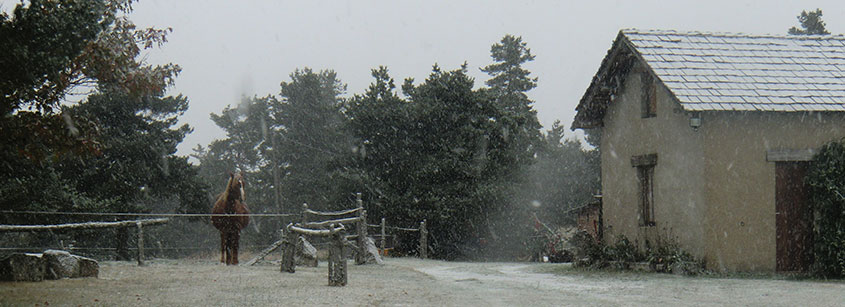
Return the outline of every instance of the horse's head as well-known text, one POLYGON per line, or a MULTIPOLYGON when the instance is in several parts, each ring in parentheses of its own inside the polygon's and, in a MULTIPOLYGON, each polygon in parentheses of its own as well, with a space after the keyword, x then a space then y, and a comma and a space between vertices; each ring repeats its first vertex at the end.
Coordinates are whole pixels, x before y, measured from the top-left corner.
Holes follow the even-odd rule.
POLYGON ((245 199, 245 185, 243 175, 241 171, 237 173, 230 173, 230 178, 229 183, 228 192, 230 196, 236 196, 237 199, 244 201, 245 199))

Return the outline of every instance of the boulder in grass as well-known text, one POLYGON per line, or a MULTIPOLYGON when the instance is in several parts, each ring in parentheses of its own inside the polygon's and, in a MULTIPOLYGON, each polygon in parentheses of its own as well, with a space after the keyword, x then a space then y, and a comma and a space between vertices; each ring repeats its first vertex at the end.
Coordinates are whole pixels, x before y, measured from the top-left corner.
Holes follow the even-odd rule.
POLYGON ((365 263, 375 263, 380 265, 384 264, 373 239, 370 237, 366 237, 365 242, 365 263))
POLYGON ((49 279, 75 278, 84 277, 97 277, 99 269, 97 261, 89 258, 73 255, 66 251, 56 250, 48 250, 44 252, 44 257, 46 261, 46 278, 49 279))
POLYGON ((78 258, 79 268, 79 273, 78 277, 92 277, 97 278, 99 271, 99 265, 97 261, 93 259, 85 257, 79 256, 74 256, 78 258))
POLYGON ((55 280, 55 279, 72 278, 78 275, 79 264, 77 259, 67 251, 55 250, 48 250, 43 253, 46 263, 45 278, 55 280))
POLYGON ((299 235, 300 241, 296 248, 296 261, 297 265, 305 265, 313 267, 318 267, 317 249, 309 242, 302 236, 299 235))
POLYGON ((45 277, 46 261, 42 254, 24 253, 16 253, 0 260, 0 280, 7 281, 42 281, 45 277))

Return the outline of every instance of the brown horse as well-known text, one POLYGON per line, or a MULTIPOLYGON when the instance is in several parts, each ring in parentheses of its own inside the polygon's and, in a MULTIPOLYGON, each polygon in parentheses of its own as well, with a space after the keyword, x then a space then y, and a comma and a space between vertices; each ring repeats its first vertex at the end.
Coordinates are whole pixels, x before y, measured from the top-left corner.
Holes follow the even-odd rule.
POLYGON ((248 225, 249 221, 249 216, 243 215, 249 213, 245 203, 244 184, 242 173, 231 174, 225 190, 219 195, 212 210, 212 214, 238 214, 238 216, 212 216, 211 219, 213 225, 220 231, 221 237, 221 262, 225 262, 228 265, 238 265, 238 251, 240 231, 248 225))

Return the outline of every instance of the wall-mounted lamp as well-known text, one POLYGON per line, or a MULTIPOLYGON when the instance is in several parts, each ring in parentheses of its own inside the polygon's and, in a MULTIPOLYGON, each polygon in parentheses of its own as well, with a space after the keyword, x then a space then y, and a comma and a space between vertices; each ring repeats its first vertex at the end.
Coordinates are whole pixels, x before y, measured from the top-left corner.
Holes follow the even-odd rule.
POLYGON ((694 131, 697 131, 698 129, 701 125, 701 119, 700 112, 693 112, 689 122, 690 127, 692 127, 694 131))

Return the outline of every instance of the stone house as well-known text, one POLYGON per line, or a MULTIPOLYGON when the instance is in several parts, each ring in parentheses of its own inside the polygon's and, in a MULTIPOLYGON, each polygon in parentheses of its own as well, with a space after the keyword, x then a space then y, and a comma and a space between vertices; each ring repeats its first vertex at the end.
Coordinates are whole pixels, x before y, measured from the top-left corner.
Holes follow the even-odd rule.
POLYGON ((606 242, 614 242, 617 237, 624 235, 640 247, 671 243, 705 261, 708 268, 720 271, 803 271, 811 261, 812 223, 803 182, 804 173, 816 149, 826 143, 845 137, 845 36, 800 36, 661 31, 621 30, 578 105, 572 129, 592 129, 601 133, 601 159, 603 236, 606 242))

